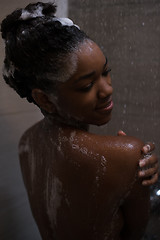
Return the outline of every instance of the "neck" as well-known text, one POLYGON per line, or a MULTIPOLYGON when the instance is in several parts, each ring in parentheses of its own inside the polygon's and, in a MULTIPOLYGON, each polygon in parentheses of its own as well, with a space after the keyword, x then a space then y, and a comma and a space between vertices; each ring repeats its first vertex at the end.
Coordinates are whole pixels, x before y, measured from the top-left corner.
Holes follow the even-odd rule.
POLYGON ((45 117, 46 121, 47 121, 51 124, 55 124, 60 126, 69 127, 75 128, 78 129, 85 131, 88 131, 89 129, 89 125, 87 124, 72 118, 68 119, 70 118, 63 118, 60 116, 56 114, 57 115, 47 114, 45 117))

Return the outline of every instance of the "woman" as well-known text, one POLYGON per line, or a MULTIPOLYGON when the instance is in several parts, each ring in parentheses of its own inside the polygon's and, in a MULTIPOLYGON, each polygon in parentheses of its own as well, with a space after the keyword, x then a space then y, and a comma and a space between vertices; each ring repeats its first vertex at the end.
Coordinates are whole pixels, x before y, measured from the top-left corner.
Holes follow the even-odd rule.
POLYGON ((16 90, 21 97, 26 97, 28 101, 36 104, 41 110, 45 118, 26 131, 20 140, 19 149, 21 168, 33 215, 43 239, 75 240, 89 239, 96 240, 107 239, 119 240, 140 239, 143 234, 149 216, 149 189, 141 185, 149 185, 157 181, 157 158, 153 155, 145 159, 144 154, 150 152, 147 146, 153 151, 154 147, 150 144, 143 148, 143 143, 138 139, 126 136, 101 136, 88 133, 88 124, 101 125, 105 124, 110 120, 113 106, 112 96, 113 90, 111 83, 110 71, 107 60, 98 46, 69 19, 55 17, 56 8, 53 3, 39 3, 29 5, 24 9, 17 9, 3 21, 1 31, 6 44, 6 53, 4 73, 4 78, 7 83, 16 90), (153 165, 149 170, 138 172, 139 176, 153 177, 142 182, 137 176, 139 159, 142 159, 140 163, 141 167, 153 165))

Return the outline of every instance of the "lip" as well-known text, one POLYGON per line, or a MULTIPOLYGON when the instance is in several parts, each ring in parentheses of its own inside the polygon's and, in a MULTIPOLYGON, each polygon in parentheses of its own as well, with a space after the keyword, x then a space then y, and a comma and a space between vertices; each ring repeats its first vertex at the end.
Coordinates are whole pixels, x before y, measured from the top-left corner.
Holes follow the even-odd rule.
POLYGON ((113 101, 111 100, 106 103, 102 105, 104 106, 100 106, 96 108, 96 111, 104 112, 108 112, 112 110, 113 106, 113 101))

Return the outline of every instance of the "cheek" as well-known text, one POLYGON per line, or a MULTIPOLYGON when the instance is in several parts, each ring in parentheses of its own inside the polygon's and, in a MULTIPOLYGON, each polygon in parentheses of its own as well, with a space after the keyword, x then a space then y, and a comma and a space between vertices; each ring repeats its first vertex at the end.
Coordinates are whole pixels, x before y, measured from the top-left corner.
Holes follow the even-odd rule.
POLYGON ((109 84, 111 87, 112 83, 111 79, 110 74, 107 79, 108 86, 109 84))
POLYGON ((70 93, 72 94, 63 95, 59 100, 59 104, 62 109, 66 112, 68 111, 69 112, 78 115, 86 114, 94 109, 95 105, 95 101, 93 100, 93 96, 90 94, 81 94, 75 93, 77 94, 70 93), (68 97, 69 96, 71 97, 68 97))

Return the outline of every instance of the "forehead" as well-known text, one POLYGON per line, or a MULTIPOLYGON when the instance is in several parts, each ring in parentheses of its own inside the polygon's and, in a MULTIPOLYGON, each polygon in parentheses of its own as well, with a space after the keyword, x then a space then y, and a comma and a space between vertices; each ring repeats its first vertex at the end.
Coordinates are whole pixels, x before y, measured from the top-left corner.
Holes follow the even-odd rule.
POLYGON ((103 65, 104 66, 106 59, 103 53, 96 43, 90 40, 88 40, 86 41, 80 45, 76 53, 77 59, 77 67, 75 73, 73 74, 73 78, 74 77, 81 75, 90 73, 91 71, 95 71, 99 69, 100 68, 101 70, 103 65))
POLYGON ((105 58, 102 51, 101 50, 98 45, 94 42, 90 40, 85 41, 83 44, 82 43, 79 47, 77 53, 77 55, 79 62, 85 61, 86 58, 91 60, 92 59, 94 60, 92 61, 98 60, 105 58))

